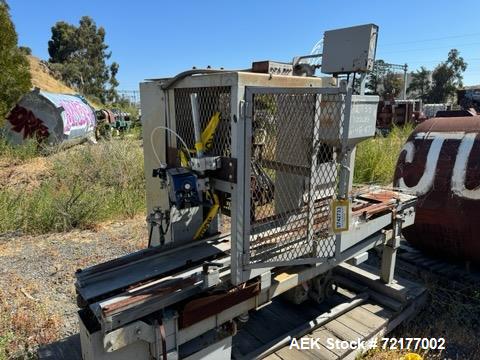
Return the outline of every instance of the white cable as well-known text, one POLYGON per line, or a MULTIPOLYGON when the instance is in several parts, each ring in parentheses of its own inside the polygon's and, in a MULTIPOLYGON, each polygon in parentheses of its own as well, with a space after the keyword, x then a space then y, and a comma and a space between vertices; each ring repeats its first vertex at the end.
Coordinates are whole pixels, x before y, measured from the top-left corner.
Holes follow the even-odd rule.
POLYGON ((160 165, 162 164, 160 160, 154 144, 153 138, 155 131, 159 129, 163 129, 168 131, 174 134, 180 141, 185 148, 189 158, 191 164, 192 157, 191 159, 191 157, 189 149, 185 142, 180 135, 173 130, 167 127, 163 126, 158 126, 153 129, 153 130, 150 137, 151 144, 155 157, 160 165))

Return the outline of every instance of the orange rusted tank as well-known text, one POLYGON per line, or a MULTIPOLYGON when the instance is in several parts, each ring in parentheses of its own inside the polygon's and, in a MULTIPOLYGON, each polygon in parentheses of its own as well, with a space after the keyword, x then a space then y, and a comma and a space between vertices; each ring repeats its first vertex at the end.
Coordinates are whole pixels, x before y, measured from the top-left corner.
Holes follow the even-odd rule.
POLYGON ((471 116, 467 117, 442 117, 432 118, 417 126, 408 139, 399 156, 394 178, 394 185, 416 194, 418 199, 415 224, 404 230, 404 236, 413 245, 427 252, 450 258, 480 263, 480 116, 471 116))

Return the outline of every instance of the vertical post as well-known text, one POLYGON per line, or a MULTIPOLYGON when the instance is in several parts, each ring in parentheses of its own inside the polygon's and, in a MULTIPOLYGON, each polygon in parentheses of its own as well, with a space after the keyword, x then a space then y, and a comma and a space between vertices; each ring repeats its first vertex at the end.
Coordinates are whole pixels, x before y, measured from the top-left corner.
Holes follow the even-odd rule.
POLYGON ((338 188, 338 197, 342 199, 348 198, 348 191, 350 172, 350 162, 351 150, 348 144, 348 137, 350 126, 350 121, 352 102, 352 95, 353 89, 350 87, 348 87, 346 92, 345 101, 345 106, 343 122, 341 130, 341 133, 340 170, 338 188))
POLYGON ((383 248, 382 258, 381 265, 381 272, 380 276, 382 281, 387 284, 391 283, 394 278, 394 273, 396 261, 396 256, 397 250, 400 245, 401 231, 402 218, 397 215, 393 220, 392 234, 390 239, 388 239, 383 248))
MULTIPOLYGON (((337 187, 337 199, 348 199, 350 182, 351 171, 350 167, 352 162, 351 157, 352 153, 348 143, 348 136, 350 127, 350 123, 353 89, 347 85, 345 97, 344 96, 345 105, 343 122, 341 130, 341 144, 340 159, 339 179, 337 187)), ((335 235, 335 257, 340 256, 342 235, 339 233, 335 235)))
POLYGON ((247 196, 245 187, 251 185, 245 183, 247 167, 245 152, 247 151, 245 143, 245 128, 247 112, 246 107, 246 102, 250 95, 247 88, 237 83, 237 86, 232 86, 231 97, 231 118, 230 122, 231 126, 231 156, 237 159, 237 183, 231 185, 231 281, 235 286, 245 281, 243 275, 244 267, 244 248, 248 246, 249 237, 245 233, 245 228, 250 220, 250 213, 245 211, 245 201, 247 196))
POLYGON ((197 97, 198 97, 197 93, 191 93, 190 95, 193 123, 194 127, 195 145, 198 159, 199 158, 203 157, 203 144, 201 138, 201 131, 200 114, 199 116, 197 97))
POLYGON ((404 71, 403 92, 402 96, 403 100, 406 100, 407 96, 407 80, 408 68, 408 64, 404 64, 403 69, 404 71))
POLYGON ((310 171, 309 187, 307 221, 307 240, 308 244, 312 244, 312 248, 313 252, 312 256, 317 257, 319 256, 319 250, 315 241, 314 236, 315 232, 314 227, 315 214, 316 186, 320 176, 319 171, 318 154, 320 143, 320 135, 322 112, 322 108, 321 104, 322 100, 322 93, 317 93, 316 97, 313 123, 312 146, 312 152, 310 160, 311 164, 310 171))
POLYGON ((365 95, 365 90, 367 75, 367 73, 363 72, 365 73, 361 73, 360 82, 360 95, 365 95))

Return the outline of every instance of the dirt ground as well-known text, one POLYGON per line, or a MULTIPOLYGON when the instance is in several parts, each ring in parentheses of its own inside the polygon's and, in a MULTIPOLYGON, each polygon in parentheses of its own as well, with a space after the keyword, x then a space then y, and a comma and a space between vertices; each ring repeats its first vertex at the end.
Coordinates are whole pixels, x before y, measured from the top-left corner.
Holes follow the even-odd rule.
POLYGON ((48 234, 39 236, 17 236, 10 234, 0 238, 0 360, 2 341, 8 357, 23 357, 34 352, 35 345, 54 341, 78 332, 76 313, 77 308, 74 284, 74 275, 76 270, 115 258, 142 248, 146 246, 146 225, 144 216, 139 216, 131 220, 101 224, 94 230, 81 231, 77 230, 67 233, 48 234))

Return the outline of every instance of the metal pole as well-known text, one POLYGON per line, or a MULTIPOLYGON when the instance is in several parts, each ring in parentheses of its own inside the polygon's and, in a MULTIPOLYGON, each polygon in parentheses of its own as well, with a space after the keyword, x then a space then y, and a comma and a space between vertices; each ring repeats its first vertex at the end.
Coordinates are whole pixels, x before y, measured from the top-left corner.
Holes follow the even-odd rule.
POLYGON ((404 66, 404 73, 403 94, 403 100, 406 100, 407 94, 407 78, 408 66, 406 63, 404 66))
POLYGON ((203 146, 201 138, 201 129, 200 118, 198 108, 197 97, 198 97, 197 93, 191 93, 190 95, 192 111, 192 115, 194 128, 195 143, 195 147, 197 152, 197 157, 199 158, 203 157, 203 146))

